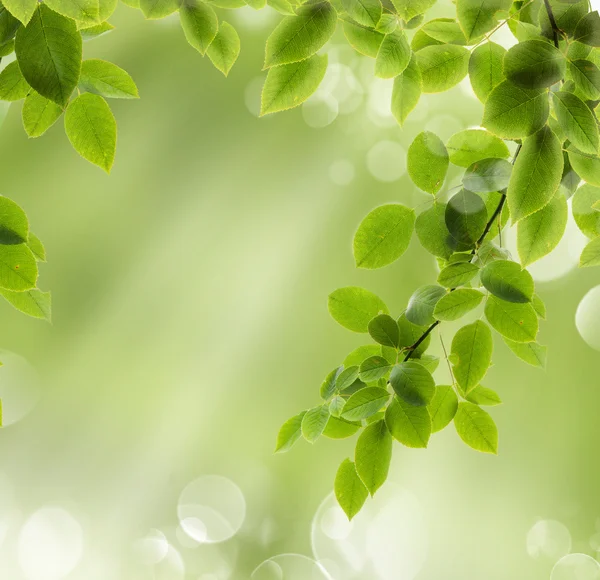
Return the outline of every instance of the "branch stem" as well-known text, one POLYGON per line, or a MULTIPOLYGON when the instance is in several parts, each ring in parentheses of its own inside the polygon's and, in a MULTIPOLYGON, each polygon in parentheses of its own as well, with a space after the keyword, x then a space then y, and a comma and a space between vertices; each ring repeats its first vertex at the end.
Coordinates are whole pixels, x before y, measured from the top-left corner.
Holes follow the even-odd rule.
POLYGON ((559 38, 560 30, 555 19, 549 0, 544 0, 544 4, 552 28, 554 44, 556 48, 559 48, 559 38))

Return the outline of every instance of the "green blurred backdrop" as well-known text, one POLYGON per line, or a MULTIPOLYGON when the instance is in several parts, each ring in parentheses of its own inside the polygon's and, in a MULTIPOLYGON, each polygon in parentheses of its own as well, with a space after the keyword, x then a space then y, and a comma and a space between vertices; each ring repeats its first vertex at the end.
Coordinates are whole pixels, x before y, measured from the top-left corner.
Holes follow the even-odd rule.
MULTIPOLYGON (((289 552, 321 560, 334 580, 548 580, 554 563, 569 551, 596 556, 600 495, 599 355, 578 335, 574 313, 587 291, 599 283, 598 272, 572 270, 581 241, 575 231, 534 273, 549 314, 540 337, 550 350, 546 372, 525 366, 499 341, 487 385, 500 393, 505 404, 492 410, 500 430, 500 455, 492 458, 468 450, 451 429, 434 437, 427 452, 396 447, 388 490, 348 527, 329 498, 337 465, 352 452, 353 441, 322 440, 312 448, 301 442, 285 456, 273 456, 274 438, 282 421, 317 402, 320 380, 365 338, 337 327, 326 312, 326 295, 338 286, 362 285, 378 293, 399 314, 415 287, 435 279, 436 262, 415 243, 398 263, 375 273, 354 269, 350 240, 359 221, 371 208, 394 199, 423 209, 429 198, 412 187, 405 173, 404 151, 424 126, 445 137, 480 122, 482 109, 464 83, 448 94, 427 96, 402 131, 388 114, 391 84, 373 80, 370 62, 351 53, 342 38, 330 48, 330 69, 323 90, 300 110, 258 120, 263 42, 277 17, 273 11, 244 9, 228 17, 242 35, 242 55, 227 80, 187 45, 176 19, 146 23, 139 13, 121 5, 113 20, 118 30, 85 45, 85 56, 112 60, 132 74, 140 89, 141 100, 112 102, 119 127, 117 160, 110 178, 76 156, 58 124, 42 139, 28 141, 20 125, 20 105, 9 108, 0 135, 3 193, 23 206, 49 253, 49 263, 42 267, 41 287, 53 291, 53 325, 30 320, 2 305, 0 390, 7 424, 0 434, 0 577, 13 580, 247 579, 264 560, 289 552)), ((315 580, 329 577, 305 559, 277 558, 255 572, 259 580, 315 580)), ((600 311, 592 299, 586 336, 599 337, 600 311)), ((553 580, 598 580, 591 567, 588 575, 554 576, 553 580)))

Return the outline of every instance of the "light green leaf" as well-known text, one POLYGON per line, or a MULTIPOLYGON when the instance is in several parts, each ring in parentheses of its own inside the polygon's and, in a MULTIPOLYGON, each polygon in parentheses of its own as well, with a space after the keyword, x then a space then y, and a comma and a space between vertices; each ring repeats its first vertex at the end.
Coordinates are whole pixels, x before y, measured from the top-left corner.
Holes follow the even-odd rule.
POLYGON ((329 403, 329 407, 328 408, 331 416, 329 422, 331 422, 331 417, 338 418, 340 417, 342 411, 346 401, 344 397, 340 395, 335 395, 337 396, 333 397, 329 403))
POLYGON ((291 418, 283 424, 278 434, 276 444, 275 453, 287 452, 302 435, 301 427, 303 419, 307 411, 304 411, 299 414, 291 418))
POLYGON ((393 4, 402 19, 408 22, 414 18, 418 17, 424 13, 435 4, 435 0, 393 0, 393 4))
POLYGON ((98 0, 45 0, 46 5, 56 12, 64 16, 72 19, 84 26, 90 26, 99 23, 100 15, 98 0))
POLYGON ((382 14, 382 8, 380 0, 342 0, 342 5, 350 17, 361 25, 372 28, 376 27, 380 21, 382 14))
POLYGON ((494 296, 489 296, 485 306, 485 315, 491 326, 503 336, 511 340, 518 342, 530 342, 535 341, 538 330, 538 317, 531 303, 513 303, 502 300, 494 296))
POLYGON ((493 420, 489 414, 478 406, 469 402, 460 402, 454 420, 454 424, 457 432, 461 439, 468 445, 476 450, 487 453, 497 454, 498 442, 498 435, 497 428, 493 420))
POLYGON ((0 73, 0 100, 9 101, 16 101, 25 98, 31 89, 29 85, 21 73, 18 63, 15 61, 8 64, 0 73))
POLYGON ((421 29, 417 29, 412 39, 411 44, 411 48, 413 52, 417 52, 428 46, 437 46, 445 44, 426 34, 427 33, 421 29))
POLYGON ((376 342, 385 346, 394 347, 398 347, 399 335, 399 331, 397 323, 392 317, 387 314, 379 314, 370 321, 368 327, 368 331, 370 335, 376 342))
POLYGON ((390 395, 387 390, 379 387, 366 387, 353 394, 347 401, 344 406, 342 413, 342 418, 351 421, 359 421, 367 418, 379 412, 389 401, 390 395))
POLYGON ((368 383, 376 381, 380 378, 385 376, 389 372, 393 366, 387 359, 381 356, 371 356, 365 360, 360 364, 359 375, 361 381, 368 383))
POLYGON ((600 159, 596 156, 592 156, 579 151, 571 145, 568 148, 568 158, 573 169, 579 177, 589 184, 596 186, 600 186, 600 159))
POLYGON ((600 69, 591 61, 583 59, 580 59, 569 62, 569 72, 578 89, 586 99, 596 100, 600 98, 600 69))
POLYGON ((65 127, 66 133, 74 149, 83 157, 92 163, 100 167, 109 173, 113 163, 115 154, 117 133, 116 122, 108 104, 101 96, 89 93, 83 93, 70 103, 65 114, 65 127))
POLYGON ((0 245, 0 288, 17 292, 21 292, 33 289, 36 285, 38 273, 36 261, 34 256, 30 249, 24 244, 19 244, 15 245, 0 245))
POLYGON ((467 394, 477 386, 485 375, 490 365, 493 349, 493 343, 491 331, 487 324, 480 319, 472 323, 462 327, 454 336, 451 347, 451 355, 455 361, 453 365, 453 374, 462 391, 467 394))
POLYGON ((438 356, 428 354, 424 354, 419 358, 411 358, 412 361, 422 365, 431 373, 433 374, 438 367, 440 360, 438 356))
POLYGON ((551 252, 558 244, 562 238, 566 227, 568 216, 568 208, 565 196, 557 193, 550 202, 540 210, 519 221, 517 225, 517 244, 519 256, 523 266, 527 266, 551 252))
POLYGON ((560 126, 566 137, 581 151, 585 153, 596 154, 598 150, 599 142, 599 138, 597 122, 589 107, 574 94, 564 91, 552 92, 554 108, 560 126))
POLYGON ((592 11, 584 16, 578 23, 576 27, 573 40, 594 47, 600 47, 600 17, 597 11, 592 11))
POLYGON ((361 223, 354 237, 353 248, 356 266, 360 268, 373 269, 383 267, 397 260, 407 249, 411 239, 415 221, 415 211, 401 204, 388 204, 379 207, 370 212, 361 223))
POLYGON ((25 131, 29 137, 34 138, 43 135, 58 119, 63 112, 60 106, 36 92, 32 90, 25 100, 22 109, 22 120, 25 131))
POLYGON ((516 160, 507 192, 507 198, 512 221, 515 223, 543 208, 554 196, 560 184, 563 170, 563 158, 561 144, 550 128, 546 126, 532 136, 525 139, 521 150, 516 160))
POLYGON ((383 13, 379 21, 375 27, 375 30, 383 34, 389 34, 393 32, 398 28, 399 24, 399 17, 395 14, 387 13, 383 13))
POLYGON ((114 26, 108 22, 103 22, 100 24, 79 29, 83 41, 91 40, 107 33, 114 30, 114 26))
POLYGON ((430 403, 435 393, 435 382, 430 372, 422 365, 413 361, 406 361, 394 366, 390 376, 389 381, 397 395, 407 403, 414 406, 425 406, 430 403))
POLYGON ((455 241, 457 246, 456 249, 462 251, 472 248, 482 235, 485 229, 488 218, 487 210, 483 199, 478 195, 466 189, 462 190, 450 198, 445 211, 445 220, 446 226, 451 236, 455 241))
POLYGON ((26 243, 29 235, 29 226, 27 216, 20 206, 10 199, 0 195, 0 244, 9 244, 9 245, 26 243))
POLYGON ((336 440, 348 438, 355 434, 361 427, 360 423, 350 422, 331 415, 323 432, 323 436, 336 440))
POLYGON ((147 19, 162 19, 176 11, 180 6, 179 0, 139 0, 139 7, 147 19))
POLYGON ((228 76, 229 72, 239 56, 240 50, 240 40, 235 28, 226 22, 221 22, 217 35, 208 48, 206 53, 214 66, 226 76, 228 76))
POLYGON ((532 301, 532 305, 538 317, 542 319, 546 319, 546 308, 545 304, 541 298, 538 294, 534 294, 532 301))
POLYGON ((499 11, 504 11, 509 9, 511 4, 510 0, 457 0, 457 17, 462 28, 469 43, 493 29, 498 20, 496 14, 499 11))
POLYGON ((383 79, 393 78, 401 74, 407 67, 411 58, 411 50, 403 30, 397 30, 386 35, 381 44, 376 58, 375 67, 375 76, 383 79))
POLYGON ((481 102, 485 103, 493 89, 505 80, 503 68, 503 63, 504 57, 507 51, 501 45, 491 42, 486 42, 475 48, 471 54, 469 62, 469 76, 472 88, 478 98, 481 102))
POLYGON ((447 260, 453 253, 455 244, 452 240, 450 233, 446 226, 445 220, 446 204, 442 203, 436 203, 431 207, 417 216, 415 224, 415 230, 419 241, 425 250, 434 255, 447 260))
POLYGON ((385 416, 385 420, 387 427, 393 438, 397 440, 405 446, 413 448, 426 448, 432 431, 432 422, 428 408, 424 406, 416 407, 409 404, 395 396, 393 400, 386 410, 385 416))
POLYGON ((349 459, 345 459, 340 466, 337 472, 334 485, 334 490, 336 499, 350 521, 361 510, 368 496, 368 491, 358 475, 354 463, 349 459))
POLYGON ((19 29, 16 35, 15 46, 16 56, 21 71, 28 84, 40 94, 63 107, 68 103, 71 94, 78 84, 81 67, 82 49, 82 40, 74 21, 52 11, 44 4, 40 3, 28 25, 19 29))
POLYGON ((515 355, 524 361, 533 366, 544 368, 546 364, 547 347, 539 344, 536 342, 529 342, 525 343, 521 342, 515 342, 503 336, 503 340, 515 355))
POLYGON ((16 292, 0 289, 0 294, 13 306, 21 312, 32 317, 43 319, 51 322, 51 296, 50 292, 43 292, 36 288, 22 292, 16 292))
POLYGON ((479 267, 471 262, 458 262, 449 265, 442 270, 439 275, 437 280, 439 284, 447 288, 455 288, 466 284, 472 280, 476 276, 479 271, 479 267))
POLYGON ((372 58, 376 58, 381 44, 385 36, 379 32, 352 22, 343 20, 343 28, 344 34, 349 44, 359 53, 372 58))
POLYGON ((359 332, 364 333, 368 332, 368 326, 370 321, 381 312, 386 314, 389 312, 386 305, 379 297, 367 290, 357 287, 345 287, 336 290, 329 295, 328 304, 329 311, 334 320, 344 327, 354 332, 359 332))
POLYGON ((359 366, 352 366, 344 369, 340 372, 336 379, 335 387, 335 391, 340 392, 352 386, 358 378, 359 372, 359 366))
POLYGON ((579 229, 588 237, 593 239, 600 235, 600 213, 593 208, 593 204, 600 200, 600 188, 589 184, 585 184, 578 188, 572 199, 572 214, 579 229))
POLYGON ((521 267, 518 263, 508 260, 497 260, 486 265, 481 272, 481 281, 484 287, 492 294, 508 302, 521 303, 526 303, 531 301, 534 291, 534 281, 529 272, 521 267))
POLYGON ((463 176, 463 185, 467 190, 477 193, 487 193, 499 191, 505 189, 508 185, 512 169, 512 164, 504 159, 490 158, 477 161, 468 167, 463 176))
POLYGON ((112 63, 98 59, 83 60, 79 85, 82 90, 110 98, 122 98, 126 99, 139 98, 138 90, 134 82, 128 73, 123 69, 112 63))
POLYGON ((465 36, 457 21, 450 18, 436 18, 424 24, 420 30, 432 38, 442 43, 447 44, 465 45, 468 44, 465 36))
POLYGON ((494 135, 482 129, 467 129, 454 134, 447 142, 446 147, 449 154, 449 159, 451 163, 465 168, 470 166, 474 163, 488 158, 506 159, 509 155, 509 150, 503 141, 494 135))
POLYGON ((262 93, 261 102, 261 116, 292 108, 298 106, 314 93, 323 79, 327 68, 327 55, 315 55, 307 59, 296 63, 271 68, 268 73, 262 93))
POLYGON ((387 478, 392 454, 392 437, 388 430, 384 420, 380 420, 367 426, 358 439, 355 452, 355 460, 356 470, 360 478, 371 495, 374 495, 377 490, 381 487, 387 478))
POLYGON ((335 393, 336 387, 336 383, 339 376, 344 369, 344 367, 340 366, 330 372, 324 380, 321 385, 320 389, 320 393, 321 397, 325 400, 329 400, 331 396, 335 393))
POLYGON ((370 345, 359 346, 347 355, 343 362, 343 367, 360 366, 362 362, 371 357, 381 355, 381 348, 379 345, 369 344, 370 345))
POLYGON ((329 2, 317 2, 319 3, 306 4, 299 8, 296 16, 285 17, 274 30, 267 40, 266 47, 264 67, 268 68, 273 66, 298 62, 313 56, 331 37, 335 31, 337 20, 337 15, 335 10, 329 2))
POLYGON ((543 127, 548 117, 549 109, 547 91, 543 89, 525 89, 518 87, 507 81, 503 81, 492 90, 485 103, 484 114, 482 125, 497 136, 506 139, 522 138, 531 135, 543 127))
MULTIPOLYGON (((427 327, 414 324, 407 319, 405 314, 402 314, 397 321, 400 335, 399 342, 399 348, 405 348, 412 347, 420 338, 425 331, 427 327)), ((426 339, 414 350, 413 355, 415 357, 420 357, 427 349, 430 343, 431 337, 429 334, 426 339)), ((391 362, 395 362, 397 356, 394 352, 394 357, 387 357, 384 352, 384 356, 391 362)))
MULTIPOLYGON (((184 0, 179 10, 180 19, 181 25, 188 43, 202 55, 204 55, 210 45, 217 35, 218 31, 218 18, 213 8, 199 0, 184 0)), ((176 0, 162 0, 163 2, 172 3, 176 3, 176 0)), ((148 18, 154 17, 146 14, 148 18)), ((156 1, 154 0, 141 0, 144 1, 156 1)), ((157 16, 159 19, 163 16, 157 16)))
POLYGON ((433 315, 436 305, 441 298, 446 295, 446 289, 437 285, 427 285, 419 288, 413 293, 409 301, 405 314, 407 320, 416 325, 421 326, 426 326, 433 323, 435 320, 433 315))
POLYGON ((13 16, 24 25, 27 25, 33 16, 38 6, 38 0, 3 0, 2 4, 9 12, 13 16))
POLYGON ((449 156, 445 146, 439 137, 432 132, 426 131, 416 136, 408 149, 407 160, 407 169, 412 181, 422 190, 435 195, 442 188, 449 164, 449 156))
POLYGON ((579 266, 582 267, 589 267, 596 266, 600 265, 600 236, 588 243, 582 252, 580 259, 579 266))
POLYGON ((28 240, 27 245, 32 252, 36 260, 37 261, 46 262, 46 252, 44 246, 37 236, 30 231, 28 240))
POLYGON ((435 394, 428 407, 431 418, 431 432, 434 433, 441 431, 452 421, 458 408, 458 398, 452 386, 441 385, 436 387, 435 394))
MULTIPOLYGON (((486 406, 495 406, 501 404, 502 402, 498 394, 494 391, 481 385, 479 385, 469 393, 466 398, 468 401, 477 405, 486 406)), ((521 343, 513 343, 517 345, 521 343)))
POLYGON ((446 321, 452 321, 457 320, 478 306, 484 298, 484 294, 477 290, 473 289, 458 289, 442 297, 436 305, 433 315, 437 320, 446 321))
POLYGON ((434 46, 428 46, 420 50, 416 53, 417 61, 422 77, 422 91, 425 93, 432 93, 443 92, 458 84, 467 74, 470 52, 463 47, 455 45, 436 45, 434 46))
POLYGON ((517 86, 527 89, 537 89, 549 87, 559 81, 565 76, 566 68, 566 60, 562 52, 553 45, 545 41, 536 39, 521 42, 509 49, 504 59, 504 73, 508 80, 517 86))
POLYGON ((296 13, 291 3, 286 0, 267 0, 267 5, 282 14, 287 15, 295 15, 296 13))
POLYGON ((327 404, 323 404, 306 411, 302 419, 301 426, 301 431, 303 436, 308 442, 313 443, 321 436, 326 426, 330 416, 327 404))

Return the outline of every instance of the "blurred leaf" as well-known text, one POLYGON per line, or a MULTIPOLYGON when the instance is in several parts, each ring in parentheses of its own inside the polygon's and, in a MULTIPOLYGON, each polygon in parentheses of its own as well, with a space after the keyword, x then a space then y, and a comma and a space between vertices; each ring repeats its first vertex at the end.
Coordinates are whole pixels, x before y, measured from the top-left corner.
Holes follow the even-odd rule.
MULTIPOLYGON (((477 405, 486 406, 495 406, 501 404, 502 402, 498 394, 494 391, 481 385, 479 385, 468 394, 466 398, 468 401, 477 405)), ((518 342, 513 344, 519 344, 518 342)))
POLYGON ((37 236, 30 231, 27 243, 28 246, 37 261, 46 262, 46 252, 44 247, 42 243, 37 236))
POLYGON ((600 47, 600 17, 597 11, 594 10, 585 15, 578 23, 576 27, 573 40, 594 47, 600 47))
POLYGON ((103 23, 88 27, 82 28, 79 31, 82 37, 82 40, 85 41, 93 39, 112 31, 115 27, 111 24, 107 22, 103 22, 103 23))
POLYGON ((360 366, 362 362, 370 357, 382 354, 381 353, 381 347, 378 345, 371 344, 358 347, 348 354, 343 363, 344 367, 355 366, 360 366))
POLYGON ((426 210, 417 216, 415 223, 415 230, 420 243, 428 252, 438 257, 446 259, 450 257, 453 252, 453 248, 450 242, 452 239, 445 222, 445 214, 447 206, 443 203, 435 203, 432 207, 426 210))
POLYGON ((421 15, 434 5, 436 0, 392 0, 393 4, 401 18, 406 21, 410 21, 412 19, 421 15))
POLYGON ((580 59, 569 62, 569 72, 577 87, 586 99, 596 100, 600 98, 600 69, 591 61, 583 59, 580 59))
POLYGON ((457 21, 450 18, 436 18, 425 23, 421 28, 422 31, 432 38, 445 44, 449 44, 464 45, 468 44, 465 36, 457 21))
POLYGON ((432 431, 432 424, 428 408, 424 406, 413 406, 407 403, 398 397, 395 397, 385 412, 385 420, 389 431, 394 438, 407 447, 416 448, 426 448, 432 431))
POLYGON ((0 289, 0 294, 14 307, 18 310, 27 315, 36 318, 45 319, 50 322, 51 320, 51 296, 50 292, 43 292, 36 288, 22 292, 14 292, 7 290, 0 289))
POLYGON ((600 265, 600 236, 588 243, 582 252, 580 259, 579 266, 582 267, 589 267, 596 266, 600 265))
POLYGON ((572 199, 572 214, 579 229, 588 237, 593 239, 600 235, 600 213, 592 206, 600 200, 600 188, 589 184, 585 184, 577 189, 572 199))
POLYGON ((459 403, 457 412, 454 418, 454 422, 457 433, 466 444, 476 450, 487 453, 497 454, 498 442, 498 435, 497 428, 493 420, 489 414, 478 406, 468 401, 459 403))

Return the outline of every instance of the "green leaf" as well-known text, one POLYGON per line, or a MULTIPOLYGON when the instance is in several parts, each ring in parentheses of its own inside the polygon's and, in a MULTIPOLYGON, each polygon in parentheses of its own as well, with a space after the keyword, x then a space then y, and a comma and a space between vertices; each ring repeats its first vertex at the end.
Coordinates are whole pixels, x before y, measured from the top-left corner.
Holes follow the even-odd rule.
MULTIPOLYGON (((577 24, 589 11, 589 3, 584 0, 574 3, 567 4, 556 0, 549 0, 550 5, 557 28, 570 36, 574 36, 577 24)), ((554 35, 552 25, 545 9, 540 9, 539 14, 539 22, 543 33, 549 40, 553 40, 554 35)))
POLYGON ((505 189, 508 185, 512 169, 512 165, 509 161, 502 159, 491 158, 477 161, 468 167, 463 176, 463 185, 467 190, 477 193, 486 193, 499 191, 505 189))
POLYGON ((35 318, 45 319, 50 322, 51 320, 51 296, 50 292, 43 292, 36 288, 22 292, 16 292, 0 289, 0 294, 13 306, 22 313, 35 318))
POLYGON ((447 44, 465 45, 468 44, 467 40, 460 26, 456 20, 449 18, 436 18, 424 24, 420 30, 422 31, 432 38, 442 43, 447 44))
POLYGON ((180 7, 179 0, 139 0, 139 7, 147 19, 162 19, 176 11, 180 7))
POLYGON ((395 320, 387 314, 380 314, 373 318, 368 325, 368 331, 370 335, 376 342, 385 346, 394 347, 398 347, 399 335, 398 325, 395 320))
POLYGON ((516 160, 507 192, 507 199, 513 224, 543 208, 554 196, 560 184, 563 170, 563 160, 561 143, 549 127, 546 126, 532 136, 525 139, 521 150, 516 160))
POLYGON ((445 146, 439 137, 432 132, 426 131, 416 136, 408 149, 407 160, 407 167, 411 180, 422 190, 435 195, 442 188, 449 164, 449 156, 445 146))
POLYGON ((442 270, 439 275, 437 280, 439 284, 447 288, 455 288, 466 284, 472 280, 476 276, 479 271, 479 267, 471 262, 458 262, 449 265, 442 270))
POLYGON ((441 298, 446 295, 446 289, 437 285, 427 285, 419 288, 413 293, 410 299, 405 313, 407 320, 416 325, 421 326, 427 326, 435 321, 433 315, 436 305, 441 298))
POLYGON ((274 9, 280 13, 286 15, 295 15, 295 11, 292 5, 286 0, 267 0, 267 5, 274 9))
POLYGON ((435 0, 393 0, 393 4, 401 18, 407 22, 423 14, 424 13, 435 4, 435 0))
POLYGON ((516 342, 503 337, 503 340, 515 355, 524 361, 533 366, 544 368, 546 364, 547 347, 539 344, 536 342, 529 342, 525 343, 521 342, 516 342))
POLYGON ((505 80, 503 68, 503 63, 504 57, 507 51, 501 45, 491 42, 486 42, 475 48, 471 54, 469 62, 469 76, 472 88, 478 98, 481 102, 485 103, 493 89, 505 80))
POLYGON ((445 44, 426 34, 422 29, 418 29, 415 33, 411 42, 411 48, 415 53, 419 51, 428 46, 437 46, 445 44))
POLYGON ((543 89, 526 89, 518 87, 507 81, 503 81, 492 90, 485 103, 484 114, 482 125, 497 136, 506 139, 512 139, 526 137, 540 130, 544 125, 548 117, 549 109, 547 91, 543 89))
MULTIPOLYGON (((397 321, 400 336, 399 341, 399 348, 405 348, 412 347, 420 338, 425 331, 427 327, 414 324, 407 319, 405 314, 402 314, 397 321)), ((431 337, 429 334, 426 339, 414 350, 413 355, 415 357, 421 356, 427 349, 430 343, 431 337)), ((394 362, 397 356, 395 353, 393 359, 386 357, 390 362, 394 362)))
POLYGON ((532 305, 538 317, 542 319, 546 319, 546 308, 545 304, 541 298, 538 294, 534 294, 532 301, 532 305))
POLYGON ((504 11, 510 8, 510 1, 506 0, 457 0, 457 17, 469 44, 474 40, 492 30, 496 24, 498 19, 496 13, 502 10, 504 11))
POLYGON ((79 85, 82 90, 110 98, 121 98, 128 99, 139 98, 138 90, 134 82, 128 73, 123 69, 112 63, 98 59, 83 60, 79 85))
POLYGON ((568 217, 568 208, 565 196, 557 193, 552 200, 540 210, 519 221, 517 225, 517 244, 519 256, 523 266, 527 266, 551 252, 558 244, 562 238, 565 231, 568 217))
POLYGON ((479 161, 492 158, 501 159, 506 159, 509 155, 509 150, 503 141, 494 135, 484 130, 476 129, 467 129, 454 134, 448 141, 446 145, 450 162, 456 165, 466 168, 479 161))
POLYGON ((350 422, 331 415, 323 432, 323 435, 331 439, 336 439, 336 440, 348 438, 355 434, 361 427, 360 423, 350 422))
POLYGON ((331 416, 329 422, 331 422, 331 418, 340 418, 343 408, 345 404, 346 400, 343 395, 335 395, 329 403, 329 411, 331 416))
POLYGON ((588 237, 593 239, 600 235, 600 212, 594 209, 593 205, 600 200, 600 188, 589 184, 585 184, 578 188, 572 199, 572 214, 579 229, 588 237))
POLYGON ((29 85, 22 75, 17 61, 10 63, 0 72, 0 100, 9 101, 16 101, 25 98, 31 89, 29 85))
POLYGON ((15 46, 16 56, 21 71, 28 84, 40 94, 63 107, 68 103, 71 94, 78 84, 81 67, 82 49, 82 39, 76 28, 75 22, 50 10, 45 4, 40 3, 28 25, 19 29, 16 35, 15 46))
POLYGON ((455 45, 436 45, 426 47, 416 53, 417 61, 422 77, 422 91, 425 93, 432 93, 443 92, 458 84, 467 74, 470 52, 463 47, 455 45))
POLYGON ((569 62, 569 72, 578 89, 586 99, 596 100, 600 98, 600 69, 590 60, 579 59, 569 62))
POLYGON ((564 91, 552 92, 554 108, 559 124, 565 135, 579 150, 585 153, 596 154, 598 150, 599 142, 599 138, 597 122, 589 107, 574 94, 564 91))
POLYGON ((308 442, 313 443, 321 436, 326 426, 330 416, 327 404, 323 404, 306 411, 302 419, 301 426, 301 431, 303 436, 308 442))
POLYGON ((530 342, 535 341, 538 330, 538 317, 531 303, 513 303, 502 300, 494 296, 489 296, 485 306, 485 315, 490 325, 504 337, 517 342, 530 342))
MULTIPOLYGON (((199 0, 184 0, 179 10, 181 25, 188 43, 202 55, 204 55, 218 33, 218 18, 213 8, 199 0)), ((177 0, 163 0, 170 4, 177 0)), ((153 2, 156 0, 144 0, 149 2, 153 2)), ((145 14, 149 18, 155 17, 145 14)), ((161 19, 162 16, 155 16, 161 19)))
POLYGON ((13 16, 24 25, 27 25, 33 16, 38 6, 38 0, 3 0, 2 4, 10 13, 13 16))
POLYGON ((385 416, 385 420, 387 427, 393 438, 397 440, 405 446, 413 448, 426 448, 432 431, 432 422, 428 408, 424 406, 418 407, 413 406, 396 397, 393 400, 386 410, 385 416))
POLYGON ((307 59, 296 63, 271 68, 268 73, 262 93, 261 102, 261 116, 295 107, 299 105, 314 93, 323 79, 327 68, 327 55, 315 55, 307 59))
POLYGON ((351 421, 359 421, 367 418, 379 412, 388 402, 390 395, 386 389, 375 387, 366 387, 356 392, 349 398, 344 406, 342 413, 342 418, 351 421))
POLYGON ((433 315, 437 320, 446 321, 452 321, 457 320, 478 306, 484 298, 484 294, 477 290, 473 289, 458 289, 442 297, 436 305, 433 315))
POLYGON ((353 248, 356 266, 360 268, 373 269, 383 267, 397 260, 408 248, 414 228, 415 218, 414 210, 400 204, 388 204, 379 207, 370 212, 361 223, 354 237, 353 248))
POLYGON ((371 495, 374 495, 377 490, 381 487, 387 478, 392 454, 392 437, 388 430, 384 420, 380 420, 367 426, 358 439, 355 452, 355 460, 356 470, 360 478, 371 495))
POLYGON ((434 433, 441 431, 452 421, 458 408, 458 398, 452 386, 442 385, 436 387, 435 394, 428 408, 431 419, 431 432, 434 433))
POLYGON ((491 331, 487 324, 480 319, 472 323, 462 327, 454 336, 451 347, 451 355, 454 360, 453 367, 453 374, 462 391, 467 394, 477 386, 485 375, 491 363, 493 344, 491 331))
POLYGON ((454 418, 454 424, 457 432, 461 439, 468 445, 476 450, 487 453, 497 454, 498 440, 498 435, 497 428, 493 420, 489 414, 478 406, 469 402, 459 403, 457 412, 454 418))
POLYGON ((531 302, 534 291, 534 284, 533 279, 527 270, 521 268, 518 263, 508 260, 498 260, 488 264, 481 270, 481 281, 483 285, 491 294, 508 302, 521 303, 531 302))
POLYGON ((340 366, 330 372, 324 380, 321 385, 320 389, 320 393, 321 397, 325 400, 329 400, 336 390, 336 383, 339 376, 344 369, 344 367, 340 366))
POLYGON ((287 452, 302 435, 301 427, 303 419, 307 411, 304 411, 286 421, 282 426, 278 434, 276 444, 275 453, 287 452))
POLYGON ((579 266, 582 267, 589 267, 596 266, 600 265, 600 236, 588 243, 582 252, 580 259, 579 266))
POLYGON ((378 345, 370 344, 368 345, 360 346, 347 355, 343 362, 344 367, 356 366, 360 366, 362 362, 371 357, 377 355, 381 355, 381 347, 378 345))
POLYGON ((100 18, 99 5, 98 0, 45 0, 45 4, 54 11, 64 16, 72 19, 85 26, 93 25, 98 23, 100 18))
POLYGON ((60 106, 32 90, 25 99, 22 110, 22 120, 25 131, 29 137, 34 138, 43 135, 58 119, 63 112, 60 106))
POLYGON ((419 241, 425 250, 434 255, 444 259, 448 259, 452 255, 454 243, 446 226, 445 220, 446 204, 442 203, 436 203, 431 207, 417 216, 415 224, 415 230, 419 241))
MULTIPOLYGON (((469 394, 466 398, 468 401, 477 405, 486 406, 495 406, 501 404, 502 402, 498 394, 494 391, 481 385, 479 385, 469 393, 469 394)), ((513 344, 519 344, 518 342, 513 344)))
POLYGON ((386 305, 379 297, 367 290, 357 287, 345 287, 336 290, 329 295, 328 304, 329 311, 334 320, 344 327, 354 332, 367 333, 370 320, 380 313, 388 314, 389 312, 386 305))
POLYGON ((543 40, 527 40, 517 44, 509 49, 504 59, 504 73, 508 80, 517 86, 527 89, 538 89, 550 86, 564 78, 566 70, 566 60, 562 52, 553 45, 543 40))
POLYGON ((7 244, 12 245, 26 243, 29 235, 29 226, 27 216, 20 206, 10 199, 0 195, 0 244, 7 244))
POLYGON ((390 376, 389 381, 397 395, 407 403, 414 406, 425 406, 430 403, 435 393, 435 382, 430 372, 422 365, 413 361, 406 361, 394 366, 390 376))
POLYGON ((382 8, 380 0, 342 0, 343 7, 351 18, 360 24, 367 27, 373 28, 377 26, 382 16, 382 8))
POLYGON ((446 226, 451 236, 455 241, 457 245, 457 250, 461 251, 469 249, 474 246, 484 232, 488 218, 487 210, 484 202, 482 198, 476 194, 463 188, 462 190, 450 198, 445 211, 445 220, 446 226))
POLYGON ((596 47, 600 47, 600 17, 597 11, 592 11, 584 16, 578 23, 576 27, 573 40, 590 46, 596 47))
POLYGON ((368 496, 368 491, 359 477, 354 464, 350 459, 345 459, 340 466, 337 472, 334 485, 334 490, 336 499, 350 521, 361 510, 368 496))
POLYGON ((399 22, 397 15, 388 13, 383 13, 376 26, 375 25, 375 30, 383 34, 389 34, 393 32, 398 28, 399 22))
POLYGON ((381 44, 384 38, 383 34, 355 23, 343 20, 343 28, 344 34, 349 44, 359 53, 372 58, 376 58, 381 44))
POLYGON ((354 366, 343 369, 336 378, 335 391, 340 392, 344 391, 350 387, 355 383, 358 378, 359 372, 359 366, 354 366))
POLYGON ((285 17, 274 30, 267 40, 266 47, 264 67, 268 68, 273 66, 298 62, 313 56, 331 37, 335 31, 337 20, 337 13, 329 1, 303 5, 299 10, 297 15, 285 17))
POLYGON ((103 22, 103 23, 88 27, 82 28, 79 31, 82 37, 82 40, 85 41, 93 39, 112 31, 115 27, 111 24, 107 22, 103 22))
POLYGON ((598 157, 585 154, 576 150, 573 146, 569 146, 568 151, 568 158, 573 169, 584 181, 595 186, 600 186, 600 160, 598 157))
POLYGON ((116 147, 117 129, 115 120, 109 106, 101 96, 89 93, 83 93, 70 103, 65 114, 65 130, 71 144, 80 155, 92 163, 100 167, 109 174, 113 163, 116 147))
POLYGON ((30 231, 28 240, 27 245, 33 254, 37 261, 46 262, 46 252, 44 247, 42 243, 37 236, 30 231))
POLYGON ((393 366, 387 359, 381 356, 371 356, 362 362, 360 366, 359 373, 360 380, 366 383, 377 381, 379 378, 383 377, 390 371, 393 366))
POLYGON ((401 74, 407 67, 411 58, 411 50, 403 30, 397 30, 386 35, 381 44, 376 58, 375 67, 375 76, 383 79, 393 78, 401 74))
POLYGON ((38 273, 36 261, 34 256, 30 249, 24 244, 19 244, 15 245, 0 245, 0 288, 17 292, 21 292, 33 289, 36 285, 38 273))
POLYGON ((412 358, 411 360, 425 367, 429 372, 433 374, 438 367, 440 361, 439 357, 432 355, 428 354, 424 354, 419 358, 412 358))
POLYGON ((233 26, 226 22, 222 22, 215 38, 209 46, 206 53, 214 66, 226 76, 228 76, 229 72, 239 56, 240 50, 240 40, 237 32, 233 26))

